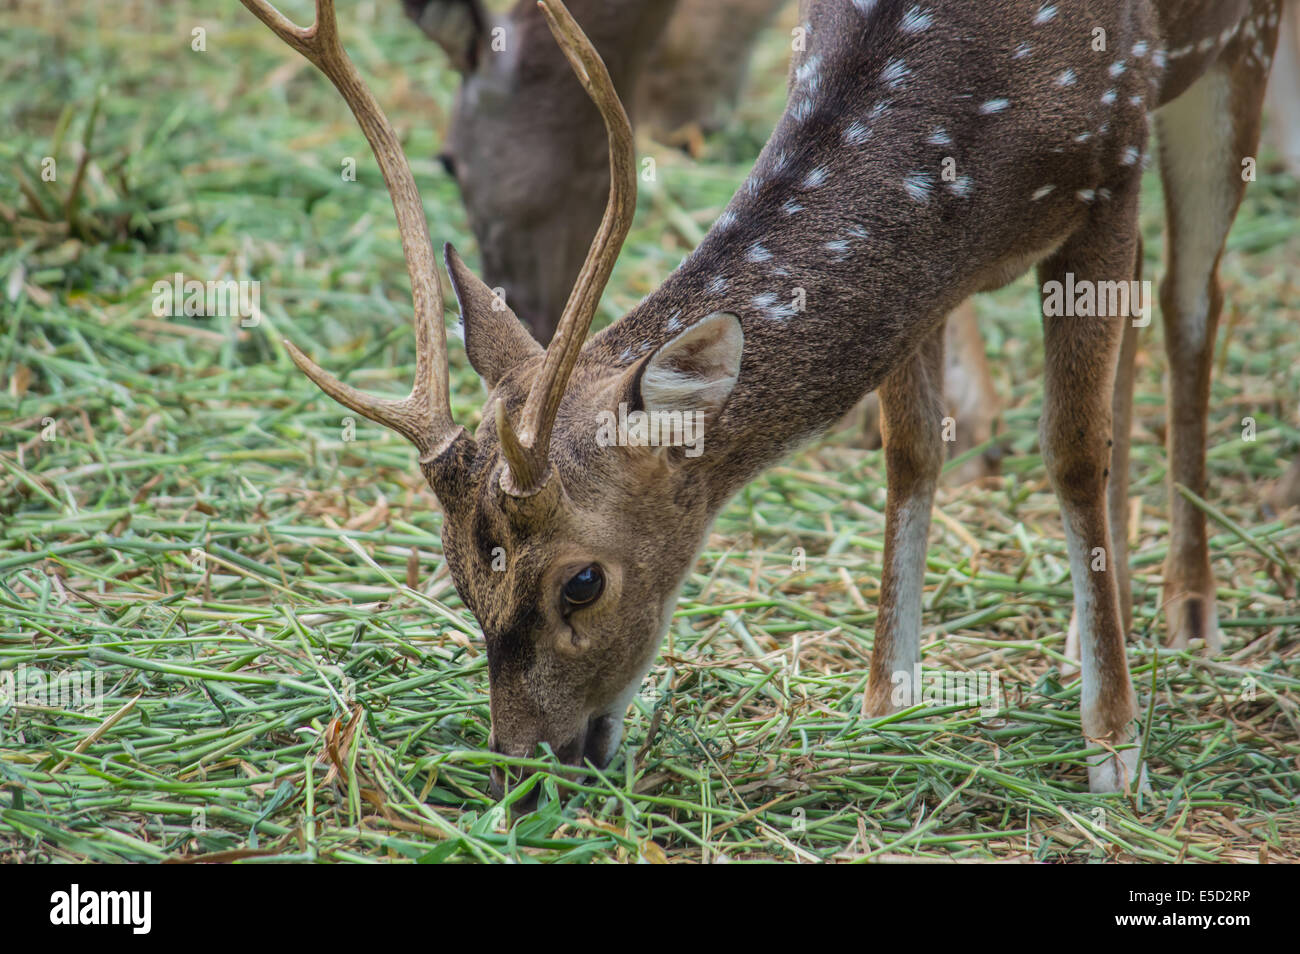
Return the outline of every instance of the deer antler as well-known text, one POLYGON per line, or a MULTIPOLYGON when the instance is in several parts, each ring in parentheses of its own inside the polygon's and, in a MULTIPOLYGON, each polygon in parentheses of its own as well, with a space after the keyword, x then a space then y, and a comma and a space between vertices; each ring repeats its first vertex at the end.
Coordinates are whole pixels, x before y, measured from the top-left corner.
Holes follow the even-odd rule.
POLYGON ((560 0, 537 0, 555 38, 605 122, 609 142, 610 192, 605 213, 521 414, 521 428, 516 436, 502 407, 497 410, 497 423, 501 446, 511 473, 511 492, 523 497, 534 493, 547 478, 549 440, 559 405, 607 282, 632 221, 636 198, 635 148, 630 123, 601 56, 560 0))
POLYGON ((376 398, 345 384, 321 368, 287 339, 284 343, 295 363, 323 392, 347 407, 402 434, 419 448, 423 462, 433 456, 460 431, 451 418, 442 290, 422 204, 415 182, 394 130, 340 43, 332 0, 316 0, 316 21, 306 29, 296 26, 265 0, 241 0, 244 6, 270 28, 279 38, 315 65, 335 85, 350 108, 372 148, 393 203, 413 295, 417 358, 415 382, 408 397, 398 400, 376 398))

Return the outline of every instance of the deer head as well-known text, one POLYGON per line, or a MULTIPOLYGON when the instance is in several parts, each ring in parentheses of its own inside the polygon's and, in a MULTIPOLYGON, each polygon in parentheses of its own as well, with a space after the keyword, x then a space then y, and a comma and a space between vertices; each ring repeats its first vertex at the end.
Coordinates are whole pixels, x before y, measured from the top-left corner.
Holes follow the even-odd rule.
POLYGON ((398 400, 371 397, 339 381, 286 341, 292 359, 324 392, 347 407, 402 434, 417 447, 421 469, 444 508, 443 548, 456 588, 483 628, 489 666, 493 749, 510 756, 528 756, 544 741, 566 762, 606 764, 621 737, 623 716, 668 626, 675 598, 718 506, 693 473, 703 462, 686 448, 627 447, 601 440, 601 428, 618 409, 689 413, 705 428, 720 414, 739 373, 743 334, 735 316, 708 316, 630 365, 593 343, 584 349, 585 336, 632 218, 637 193, 631 128, 602 60, 560 0, 540 0, 552 32, 602 117, 608 134, 610 191, 603 216, 549 348, 544 351, 448 246, 445 261, 462 311, 467 355, 490 393, 482 423, 472 437, 451 420, 441 287, 416 185, 391 126, 340 46, 331 0, 317 0, 315 25, 299 29, 263 0, 241 1, 274 32, 324 72, 346 99, 371 144, 394 203, 413 292, 417 358, 416 381, 408 397, 398 400))
MULTIPOLYGON (((609 181, 603 122, 542 27, 544 20, 531 0, 522 0, 504 18, 494 19, 478 0, 402 0, 407 14, 444 52, 462 77, 440 159, 459 186, 472 230, 479 243, 487 285, 506 289, 504 296, 541 342, 549 342, 599 222, 609 181)), ((634 85, 645 54, 661 31, 676 0, 581 0, 583 21, 609 59, 616 89, 627 91, 634 85)))

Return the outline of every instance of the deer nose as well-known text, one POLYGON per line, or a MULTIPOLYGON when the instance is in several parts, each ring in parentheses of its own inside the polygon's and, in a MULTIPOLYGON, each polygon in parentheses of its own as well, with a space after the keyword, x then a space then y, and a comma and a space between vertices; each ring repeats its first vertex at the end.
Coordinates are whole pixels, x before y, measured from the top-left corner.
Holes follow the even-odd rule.
MULTIPOLYGON (((490 768, 490 788, 493 798, 498 801, 506 795, 507 778, 512 789, 517 788, 519 784, 531 774, 532 769, 509 769, 508 772, 500 766, 495 765, 490 768)), ((510 809, 517 814, 531 813, 537 806, 541 788, 535 788, 513 802, 510 809)))

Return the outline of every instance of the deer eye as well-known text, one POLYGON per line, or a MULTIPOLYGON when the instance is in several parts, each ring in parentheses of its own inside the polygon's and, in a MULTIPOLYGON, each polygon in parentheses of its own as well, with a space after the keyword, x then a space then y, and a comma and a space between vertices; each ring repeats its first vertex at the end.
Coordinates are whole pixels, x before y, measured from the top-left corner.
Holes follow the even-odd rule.
POLYGON ((566 601, 572 606, 582 606, 594 602, 602 593, 604 586, 604 577, 603 572, 599 566, 592 564, 582 569, 567 581, 563 587, 563 594, 566 601))

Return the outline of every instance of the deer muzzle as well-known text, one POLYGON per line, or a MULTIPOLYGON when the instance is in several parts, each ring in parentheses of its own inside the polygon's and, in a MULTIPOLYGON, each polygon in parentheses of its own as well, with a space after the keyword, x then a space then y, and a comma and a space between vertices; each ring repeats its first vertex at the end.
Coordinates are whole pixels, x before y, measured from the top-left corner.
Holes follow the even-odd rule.
MULTIPOLYGON (((581 731, 561 744, 546 740, 559 761, 569 766, 583 766, 589 762, 598 769, 603 769, 611 760, 622 734, 621 715, 595 714, 586 720, 581 731)), ((535 771, 530 767, 493 764, 490 770, 490 787, 494 798, 501 799, 509 789, 517 788, 535 771)), ((495 731, 489 741, 489 749, 496 754, 516 758, 540 755, 540 741, 530 746, 506 745, 499 743, 495 731)), ((538 793, 536 789, 514 804, 516 810, 529 811, 535 807, 538 793)))

